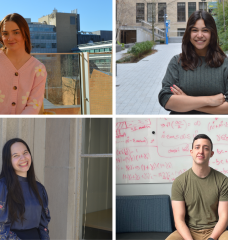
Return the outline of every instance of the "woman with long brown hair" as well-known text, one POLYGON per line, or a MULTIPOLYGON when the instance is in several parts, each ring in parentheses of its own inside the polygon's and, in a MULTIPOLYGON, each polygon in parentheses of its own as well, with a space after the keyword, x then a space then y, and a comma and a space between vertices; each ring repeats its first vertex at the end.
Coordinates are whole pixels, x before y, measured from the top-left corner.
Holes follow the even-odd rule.
POLYGON ((170 62, 165 76, 162 82, 162 89, 159 94, 159 102, 166 110, 171 110, 171 114, 228 114, 228 60, 225 54, 219 46, 219 41, 215 22, 210 13, 201 10, 193 12, 188 21, 186 30, 183 37, 182 44, 182 53, 173 57, 170 62))
POLYGON ((21 139, 15 138, 6 142, 3 148, 2 155, 2 170, 0 176, 0 239, 50 239, 49 237, 48 224, 50 220, 50 213, 48 207, 48 198, 47 193, 43 185, 36 181, 33 162, 30 150, 27 144, 21 139))
POLYGON ((20 15, 16 13, 6 15, 0 23, 0 42, 4 45, 0 50, 0 114, 38 114, 43 102, 46 78, 47 76, 46 69, 44 65, 36 59, 30 55, 31 49, 30 34, 28 25, 25 19, 20 15))

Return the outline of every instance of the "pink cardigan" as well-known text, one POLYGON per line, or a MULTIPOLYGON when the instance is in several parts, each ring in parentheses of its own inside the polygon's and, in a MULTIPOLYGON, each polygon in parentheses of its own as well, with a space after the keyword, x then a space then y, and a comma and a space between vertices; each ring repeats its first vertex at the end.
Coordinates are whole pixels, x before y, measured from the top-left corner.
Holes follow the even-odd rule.
POLYGON ((0 50, 0 114, 38 114, 43 102, 45 87, 45 85, 47 74, 45 66, 39 61, 35 58, 31 57, 18 71, 2 50, 0 50))

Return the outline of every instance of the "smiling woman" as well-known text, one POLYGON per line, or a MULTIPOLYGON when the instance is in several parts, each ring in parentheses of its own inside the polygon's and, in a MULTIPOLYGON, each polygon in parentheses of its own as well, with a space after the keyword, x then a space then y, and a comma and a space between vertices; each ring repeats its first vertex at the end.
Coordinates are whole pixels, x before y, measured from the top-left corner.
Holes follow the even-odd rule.
POLYGON ((31 49, 30 34, 28 25, 25 19, 20 15, 16 13, 6 15, 0 23, 0 42, 4 45, 0 51, 0 114, 38 114, 43 102, 46 78, 47 76, 46 69, 44 65, 36 59, 30 55, 31 49))
POLYGON ((0 175, 0 239, 49 239, 48 224, 50 220, 50 214, 48 208, 48 198, 47 193, 43 185, 35 180, 35 173, 31 153, 29 147, 22 139, 15 138, 7 141, 3 148, 3 155, 2 171, 0 175))
POLYGON ((182 53, 173 57, 170 62, 165 76, 162 83, 162 89, 159 94, 159 102, 166 110, 171 110, 171 114, 228 114, 228 60, 225 54, 219 46, 219 41, 216 27, 214 19, 208 12, 202 11, 195 11, 190 17, 188 21, 187 26, 182 42, 182 53))

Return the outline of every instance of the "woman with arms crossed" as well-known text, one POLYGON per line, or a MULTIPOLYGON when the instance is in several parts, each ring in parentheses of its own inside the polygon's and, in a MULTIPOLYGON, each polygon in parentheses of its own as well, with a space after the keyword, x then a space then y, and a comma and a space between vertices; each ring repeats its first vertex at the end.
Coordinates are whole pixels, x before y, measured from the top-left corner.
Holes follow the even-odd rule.
POLYGON ((28 145, 21 139, 16 138, 8 141, 3 148, 2 157, 3 162, 2 165, 2 171, 0 175, 0 239, 50 239, 49 237, 48 224, 50 220, 50 214, 48 208, 48 198, 47 193, 43 185, 35 180, 35 175, 32 157, 28 145))
POLYGON ((31 49, 30 34, 28 25, 25 19, 20 15, 16 13, 6 15, 0 23, 0 42, 4 45, 0 50, 0 114, 38 114, 43 102, 46 78, 47 75, 45 66, 35 58, 30 55, 31 49))
POLYGON ((162 89, 159 94, 159 103, 166 109, 171 110, 171 114, 228 114, 228 103, 226 97, 228 97, 228 60, 225 54, 219 46, 219 42, 215 22, 212 16, 208 12, 202 11, 195 11, 190 17, 188 21, 187 26, 182 42, 182 53, 173 57, 170 62, 165 76, 162 83, 162 89))

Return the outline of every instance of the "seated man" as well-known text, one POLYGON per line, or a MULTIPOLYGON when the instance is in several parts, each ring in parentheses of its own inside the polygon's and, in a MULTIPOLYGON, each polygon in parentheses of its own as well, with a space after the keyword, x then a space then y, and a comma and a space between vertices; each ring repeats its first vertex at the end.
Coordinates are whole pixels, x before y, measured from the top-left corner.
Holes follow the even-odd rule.
POLYGON ((191 155, 193 159, 193 163, 192 168, 182 174, 174 180, 172 187, 172 206, 174 215, 175 225, 177 230, 170 235, 166 240, 228 240, 228 231, 225 231, 228 224, 228 178, 223 174, 209 167, 209 159, 214 155, 212 141, 207 135, 199 134, 194 138, 192 146, 191 155))

